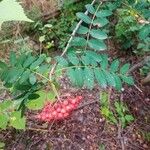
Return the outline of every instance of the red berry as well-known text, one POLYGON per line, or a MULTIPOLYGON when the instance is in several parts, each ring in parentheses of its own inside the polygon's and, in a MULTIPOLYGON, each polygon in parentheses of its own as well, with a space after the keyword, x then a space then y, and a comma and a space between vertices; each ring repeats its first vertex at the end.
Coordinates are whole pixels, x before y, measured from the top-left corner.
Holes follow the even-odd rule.
POLYGON ((56 110, 58 113, 61 112, 61 108, 59 106, 56 110))
POLYGON ((61 113, 58 114, 56 119, 62 119, 63 118, 63 114, 61 113))
POLYGON ((64 115, 64 119, 65 118, 69 116, 69 113, 65 113, 64 115))
POLYGON ((76 104, 77 102, 77 100, 75 99, 71 99, 70 103, 71 101, 71 104, 76 104))
POLYGON ((66 111, 67 110, 63 109, 62 108, 61 113, 66 113, 66 111))
POLYGON ((57 112, 55 111, 54 112, 53 110, 52 115, 54 118, 57 114, 57 112))
POLYGON ((70 103, 66 100, 62 102, 64 103, 63 104, 66 106, 70 103))
POLYGON ((72 110, 71 106, 69 105, 67 106, 66 107, 67 112, 68 111, 72 110))

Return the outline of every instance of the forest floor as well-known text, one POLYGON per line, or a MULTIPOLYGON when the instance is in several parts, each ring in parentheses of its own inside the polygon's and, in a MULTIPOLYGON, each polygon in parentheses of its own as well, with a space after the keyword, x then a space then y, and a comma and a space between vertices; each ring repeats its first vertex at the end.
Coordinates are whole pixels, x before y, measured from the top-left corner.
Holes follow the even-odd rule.
MULTIPOLYGON (((116 99, 118 99, 126 103, 132 115, 134 116, 135 120, 124 129, 121 128, 119 124, 117 125, 110 124, 102 115, 100 111, 100 92, 103 92, 100 88, 96 86, 93 90, 81 89, 77 89, 71 86, 67 78, 63 78, 60 80, 61 88, 60 92, 63 96, 72 95, 83 95, 83 100, 77 110, 73 112, 71 116, 65 120, 59 122, 45 123, 44 125, 31 116, 33 116, 33 112, 28 112, 27 115, 28 122, 26 131, 20 131, 13 129, 6 131, 0 132, 0 139, 6 143, 6 150, 71 150, 134 150, 150 150, 150 135, 146 139, 145 135, 150 134, 150 86, 148 85, 144 87, 141 83, 141 77, 138 69, 132 72, 132 74, 134 77, 136 86, 125 86, 123 91, 120 93, 118 93, 111 88, 105 90, 108 92, 110 105, 113 104, 116 99)), ((120 58, 123 63, 126 60, 132 64, 136 64, 138 60, 137 56, 132 56, 121 54, 115 51, 114 49, 109 52, 112 57, 114 56, 120 58)))

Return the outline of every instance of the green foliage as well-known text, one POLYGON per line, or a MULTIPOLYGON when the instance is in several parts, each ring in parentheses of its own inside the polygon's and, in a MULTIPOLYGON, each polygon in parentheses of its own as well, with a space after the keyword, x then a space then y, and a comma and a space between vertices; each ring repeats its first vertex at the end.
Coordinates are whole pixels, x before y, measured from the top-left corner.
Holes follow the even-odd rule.
POLYGON ((130 123, 134 120, 134 117, 130 114, 128 109, 126 105, 122 102, 117 100, 117 102, 116 100, 113 106, 110 106, 109 97, 108 99, 108 94, 104 92, 102 92, 100 98, 101 106, 100 110, 102 115, 106 118, 107 121, 116 125, 120 123, 122 124, 120 125, 124 128, 130 123))
MULTIPOLYGON (((112 10, 106 8, 102 8, 99 12, 98 6, 93 6, 89 4, 85 7, 89 14, 81 13, 82 12, 77 13, 78 18, 80 22, 82 21, 81 25, 78 29, 69 46, 69 48, 66 52, 65 55, 57 56, 53 58, 47 57, 44 53, 38 56, 28 52, 17 55, 13 52, 10 52, 10 56, 8 64, 0 60, 0 78, 3 82, 4 86, 8 88, 13 97, 13 101, 10 101, 10 105, 5 108, 5 99, 0 105, 0 118, 2 121, 0 125, 0 128, 5 129, 9 126, 13 127, 17 129, 25 129, 25 123, 26 119, 24 113, 26 108, 33 110, 37 110, 41 109, 46 101, 50 100, 55 101, 55 96, 59 96, 55 85, 57 80, 60 75, 67 75, 74 86, 83 87, 91 89, 97 84, 103 88, 109 86, 121 91, 123 83, 126 83, 132 85, 134 84, 133 78, 127 74, 130 66, 129 64, 120 65, 119 59, 117 59, 111 62, 109 59, 108 55, 103 53, 104 50, 107 50, 106 40, 109 36, 104 28, 109 22, 108 17, 112 15, 112 10), (46 88, 54 90, 52 92, 47 92, 46 88), (51 78, 51 69, 55 67, 51 78)), ((61 14, 62 19, 59 23, 58 26, 54 24, 55 21, 44 25, 38 26, 38 24, 34 25, 41 31, 38 37, 40 44, 47 44, 44 46, 50 45, 46 48, 48 49, 54 46, 52 41, 53 35, 50 33, 54 33, 57 38, 63 37, 65 40, 69 37, 67 31, 69 31, 69 26, 71 26, 76 19, 75 15, 66 21, 65 14, 62 18, 63 13, 61 14), (56 34, 55 30, 59 30, 56 34), (50 41, 49 45, 47 41, 50 41), (68 24, 67 22, 71 22, 68 24)), ((103 114, 110 118, 113 123, 119 122, 115 116, 114 118, 114 113, 110 111, 107 104, 103 110, 103 114)), ((125 120, 129 121, 129 116, 124 116, 125 120)), ((119 113, 116 109, 116 113, 119 117, 119 113)), ((68 16, 68 11, 65 10, 68 16)), ((118 103, 119 106, 123 104, 118 103)), ((61 46, 64 47, 63 43, 61 46)))
POLYGON ((122 46, 123 49, 130 49, 134 51, 136 53, 144 54, 145 52, 149 52, 150 48, 150 21, 149 23, 150 15, 148 9, 149 11, 150 4, 147 0, 141 1, 133 1, 133 3, 131 3, 125 0, 120 7, 120 8, 117 9, 117 14, 118 20, 115 29, 115 35, 117 39, 122 46))
POLYGON ((0 143, 0 150, 5 150, 3 148, 5 147, 5 143, 1 142, 0 143))
POLYGON ((26 16, 21 5, 15 0, 4 0, 0 2, 0 15, 1 13, 0 20, 0 29, 2 24, 2 23, 6 21, 26 21, 31 22, 33 21, 26 17, 26 16))

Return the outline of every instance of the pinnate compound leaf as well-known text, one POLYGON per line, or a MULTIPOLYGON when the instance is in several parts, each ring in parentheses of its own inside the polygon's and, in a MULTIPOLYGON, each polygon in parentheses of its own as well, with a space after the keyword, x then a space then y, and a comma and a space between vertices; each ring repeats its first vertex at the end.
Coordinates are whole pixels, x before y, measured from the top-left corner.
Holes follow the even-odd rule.
POLYGON ((90 24, 92 21, 92 19, 88 16, 85 14, 81 12, 79 12, 76 14, 78 18, 82 20, 84 22, 88 24, 90 24))
POLYGON ((19 2, 18 2, 15 0, 2 0, 0 3, 0 14, 3 14, 0 17, 0 29, 2 24, 2 23, 6 21, 21 21, 34 22, 28 18, 27 17, 25 14, 23 9, 19 2))
POLYGON ((88 43, 89 47, 93 49, 98 51, 102 51, 107 49, 106 45, 103 41, 94 39, 92 39, 88 41, 88 43))

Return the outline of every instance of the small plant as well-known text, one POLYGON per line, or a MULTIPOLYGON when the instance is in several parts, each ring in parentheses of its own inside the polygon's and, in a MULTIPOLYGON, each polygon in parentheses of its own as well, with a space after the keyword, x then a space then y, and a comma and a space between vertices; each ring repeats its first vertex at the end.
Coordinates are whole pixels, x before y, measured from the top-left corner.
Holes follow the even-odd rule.
POLYGON ((6 143, 0 142, 0 150, 4 150, 5 144, 6 143))
POLYGON ((124 103, 119 101, 115 101, 114 106, 113 104, 112 108, 108 98, 108 94, 104 92, 102 92, 100 100, 101 104, 101 109, 100 107, 102 115, 106 118, 106 120, 116 125, 121 124, 122 128, 124 128, 135 119, 133 117, 130 113, 129 115, 129 111, 127 107, 124 103))
MULTIPOLYGON (((102 3, 98 3, 95 5, 95 0, 92 3, 85 6, 86 12, 79 12, 76 14, 79 21, 73 31, 72 35, 69 40, 61 55, 52 58, 48 57, 44 54, 36 55, 33 53, 29 52, 18 54, 11 52, 10 55, 9 62, 0 61, 0 78, 3 82, 3 85, 9 90, 12 95, 12 100, 10 106, 5 109, 1 109, 0 113, 2 121, 0 128, 4 129, 8 126, 11 126, 17 129, 25 129, 25 118, 24 113, 26 109, 37 110, 42 109, 49 100, 56 103, 60 101, 59 90, 58 84, 60 76, 67 76, 70 80, 73 86, 77 86, 79 88, 83 87, 92 90, 97 83, 101 88, 106 88, 109 86, 116 89, 116 90, 120 91, 124 82, 130 85, 134 85, 134 81, 132 77, 128 73, 130 66, 128 63, 121 65, 118 59, 110 61, 109 56, 103 51, 107 50, 106 39, 108 39, 108 36, 104 28, 109 22, 108 17, 112 15, 112 11, 105 8, 99 10, 102 3)), ((58 119, 59 121, 58 112, 57 117, 48 118, 48 119, 44 117, 55 111, 55 109, 50 109, 51 111, 43 115, 41 115, 40 119, 47 121, 58 119)), ((118 120, 114 117, 112 112, 107 108, 103 110, 107 115, 113 121, 118 120)), ((66 113, 68 114, 77 107, 76 102, 81 98, 76 98, 75 105, 71 105, 73 102, 69 100, 69 105, 73 108, 66 113)), ((44 36, 40 38, 40 42, 45 42, 44 36)), ((51 28, 50 24, 47 24, 46 30, 51 28)), ((64 105, 62 105, 62 110, 64 110, 64 105)), ((65 107, 65 111, 68 107, 65 107)), ((5 105, 6 100, 4 100, 5 105)), ((0 104, 3 105, 3 102, 0 104)))

